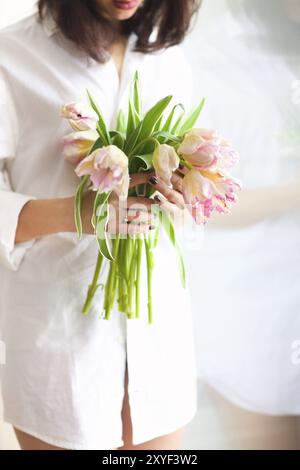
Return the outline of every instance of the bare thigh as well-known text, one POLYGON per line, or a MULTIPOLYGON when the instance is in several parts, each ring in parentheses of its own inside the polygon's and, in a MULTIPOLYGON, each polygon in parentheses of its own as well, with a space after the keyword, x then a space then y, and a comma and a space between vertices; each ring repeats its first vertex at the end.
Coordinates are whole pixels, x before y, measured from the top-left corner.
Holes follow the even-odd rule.
POLYGON ((132 425, 130 413, 130 409, 128 391, 128 373, 126 367, 125 380, 125 392, 122 411, 123 431, 123 437, 124 445, 116 450, 175 450, 182 449, 182 444, 185 427, 181 428, 172 433, 158 437, 149 441, 142 443, 138 445, 133 445, 132 440, 132 425))
POLYGON ((14 427, 14 431, 16 435, 17 439, 22 450, 64 450, 64 449, 50 445, 34 437, 19 430, 15 428, 14 427))

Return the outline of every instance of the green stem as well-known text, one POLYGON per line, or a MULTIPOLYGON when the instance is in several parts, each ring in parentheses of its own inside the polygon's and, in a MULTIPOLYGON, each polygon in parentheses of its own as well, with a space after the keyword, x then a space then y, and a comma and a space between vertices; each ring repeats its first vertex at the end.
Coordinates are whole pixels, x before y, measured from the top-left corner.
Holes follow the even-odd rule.
POLYGON ((146 255, 147 267, 147 277, 148 299, 148 321, 150 324, 153 323, 153 315, 152 294, 152 284, 153 262, 153 254, 150 240, 148 240, 146 235, 144 239, 146 255))
POLYGON ((134 246, 134 240, 129 236, 125 239, 124 244, 124 261, 123 259, 124 264, 126 293, 126 311, 128 319, 132 318, 131 303, 132 299, 131 292, 131 275, 132 261, 134 246))
POLYGON ((102 266, 103 258, 102 254, 99 251, 96 266, 92 282, 89 286, 88 289, 87 297, 84 305, 82 311, 83 314, 86 315, 88 314, 91 306, 92 301, 99 285, 98 284, 98 280, 100 272, 102 266))
POLYGON ((114 260, 110 264, 110 268, 105 288, 105 299, 104 303, 105 317, 104 317, 107 321, 110 317, 111 311, 112 310, 115 298, 115 293, 116 289, 115 288, 116 284, 115 282, 116 270, 117 260, 119 245, 119 235, 113 242, 113 256, 114 260))
POLYGON ((138 237, 137 242, 137 250, 136 271, 136 281, 135 285, 136 303, 136 309, 135 314, 136 318, 139 318, 140 312, 140 293, 141 273, 142 252, 143 248, 143 241, 141 237, 138 237))
POLYGON ((129 318, 133 318, 135 316, 134 311, 134 303, 135 295, 134 297, 135 290, 135 286, 136 266, 137 266, 136 259, 136 251, 137 243, 135 239, 134 238, 133 242, 131 258, 130 267, 129 288, 129 318))
POLYGON ((118 293, 119 309, 120 311, 127 314, 128 308, 128 296, 127 273, 127 255, 128 257, 127 248, 127 239, 121 239, 120 244, 118 260, 118 265, 119 287, 118 293))

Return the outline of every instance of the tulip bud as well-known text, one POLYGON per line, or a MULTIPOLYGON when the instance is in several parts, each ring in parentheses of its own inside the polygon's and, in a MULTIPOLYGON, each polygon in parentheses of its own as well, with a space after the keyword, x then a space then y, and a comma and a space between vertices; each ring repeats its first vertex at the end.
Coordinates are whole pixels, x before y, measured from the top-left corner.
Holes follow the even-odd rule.
POLYGON ((96 113, 91 108, 87 106, 82 104, 71 103, 62 107, 61 114, 62 117, 68 120, 71 126, 74 131, 79 131, 96 130, 98 121, 98 117, 96 113))
POLYGON ((179 166, 180 160, 174 148, 166 144, 162 144, 157 146, 154 152, 153 157, 153 166, 155 170, 157 176, 169 186, 171 186, 171 182, 172 174, 179 166))

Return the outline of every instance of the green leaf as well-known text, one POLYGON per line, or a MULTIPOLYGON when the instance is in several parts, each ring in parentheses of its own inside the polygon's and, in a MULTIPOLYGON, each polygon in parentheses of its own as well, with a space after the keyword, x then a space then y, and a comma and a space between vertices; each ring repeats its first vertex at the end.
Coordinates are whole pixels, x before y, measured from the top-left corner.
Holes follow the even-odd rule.
POLYGON ((174 133, 174 134, 178 132, 178 128, 179 128, 182 121, 182 119, 184 115, 183 113, 181 116, 179 116, 172 129, 172 133, 174 133))
POLYGON ((155 148, 159 143, 159 141, 155 138, 153 133, 153 135, 149 137, 148 137, 135 146, 131 153, 132 153, 132 157, 130 159, 134 156, 138 154, 142 154, 153 153, 155 149, 155 148))
POLYGON ((134 76, 133 91, 133 99, 135 111, 140 120, 141 119, 142 113, 142 104, 141 95, 140 84, 139 75, 138 71, 136 71, 134 76))
POLYGON ((126 134, 126 129, 127 127, 125 114, 123 110, 121 108, 118 113, 117 120, 117 129, 115 129, 119 132, 126 134))
POLYGON ((178 260, 179 264, 179 267, 180 277, 183 288, 186 288, 186 273, 184 261, 183 257, 179 244, 177 243, 175 247, 178 260))
MULTIPOLYGON (((131 158, 129 167, 130 173, 146 172, 152 169, 153 153, 153 152, 146 154, 140 155, 136 155, 131 158)), ((149 192, 153 189, 150 185, 144 184, 140 184, 130 189, 129 196, 135 196, 148 197, 150 196, 149 192)))
POLYGON ((186 286, 186 274, 184 262, 180 247, 176 239, 176 235, 174 226, 173 222, 171 218, 167 212, 161 210, 159 216, 160 214, 160 222, 169 238, 175 249, 179 264, 179 269, 182 286, 185 288, 186 286))
POLYGON ((88 175, 84 176, 82 176, 81 179, 80 183, 77 188, 75 197, 74 202, 74 217, 77 234, 79 239, 81 239, 82 235, 82 225, 81 212, 82 206, 83 192, 87 183, 89 179, 88 175))
POLYGON ((163 114, 159 119, 155 125, 153 129, 154 132, 160 130, 161 128, 163 118, 163 114))
POLYGON ((104 203, 107 199, 106 198, 106 193, 104 193, 99 190, 98 190, 95 197, 94 202, 93 209, 93 213, 91 221, 92 227, 93 225, 94 230, 96 230, 97 219, 97 215, 98 207, 104 203))
POLYGON ((125 141, 125 136, 123 133, 116 131, 111 131, 110 134, 112 144, 115 145, 122 150, 123 150, 125 141))
MULTIPOLYGON (((98 246, 99 250, 103 257, 110 261, 114 261, 113 255, 112 255, 109 243, 109 240, 106 233, 104 234, 104 238, 102 235, 98 236, 98 234, 100 230, 102 234, 102 221, 100 221, 99 224, 96 229, 98 246)), ((107 221, 109 216, 109 209, 107 209, 107 217, 105 220, 105 225, 107 225, 107 221)))
POLYGON ((89 153, 89 155, 96 150, 100 148, 104 145, 101 137, 99 137, 95 142, 89 153))
POLYGON ((153 236, 154 240, 153 244, 153 248, 157 248, 155 247, 157 246, 160 234, 160 229, 159 224, 154 232, 153 236))
POLYGON ((151 133, 156 123, 160 118, 166 108, 169 104, 172 98, 171 94, 161 100, 148 111, 142 121, 142 126, 141 131, 139 135, 139 139, 142 140, 149 136, 150 136, 151 133))
POLYGON ((185 110, 184 106, 180 103, 178 104, 176 104, 173 108, 161 130, 164 132, 171 132, 171 127, 174 116, 177 108, 179 107, 183 108, 182 109, 181 117, 184 114, 185 110))
POLYGON ((160 217, 160 221, 163 227, 171 242, 175 247, 176 244, 176 238, 174 225, 172 221, 170 216, 168 215, 166 211, 161 210, 159 215, 160 217))
POLYGON ((158 131, 153 134, 152 137, 157 139, 160 144, 168 142, 169 143, 179 143, 183 140, 171 133, 163 131, 158 131))
POLYGON ((109 208, 108 199, 111 193, 100 193, 98 192, 95 199, 92 222, 96 234, 99 250, 103 257, 104 257, 110 261, 113 261, 113 257, 111 252, 110 245, 106 230, 109 218, 109 208))
POLYGON ((137 142, 139 134, 141 130, 142 126, 142 122, 140 122, 138 126, 126 140, 125 145, 125 152, 128 156, 132 150, 135 146, 137 142))
POLYGON ((141 104, 141 96, 139 82, 139 76, 137 71, 136 71, 133 79, 131 84, 130 91, 128 107, 128 113, 127 124, 126 139, 130 136, 141 120, 142 105, 141 104))
POLYGON ((130 155, 133 148, 138 144, 145 139, 150 136, 156 123, 160 118, 166 108, 170 102, 173 96, 167 96, 161 100, 148 111, 143 119, 129 137, 126 141, 125 148, 125 154, 130 155))
POLYGON ((110 145, 111 143, 109 134, 105 121, 101 112, 99 108, 93 99, 88 90, 87 91, 88 96, 91 106, 98 116, 99 122, 98 120, 97 130, 101 138, 104 143, 104 145, 110 145))
POLYGON ((139 123, 139 118, 137 115, 133 105, 131 99, 129 100, 128 109, 127 129, 126 136, 127 139, 132 133, 139 123))
POLYGON ((181 136, 194 127, 194 126, 198 120, 205 103, 205 99, 203 98, 200 103, 196 108, 192 110, 186 119, 181 126, 179 134, 181 136))
POLYGON ((133 173, 141 171, 148 171, 152 168, 153 154, 154 153, 149 153, 151 154, 139 155, 134 155, 131 160, 130 163, 130 173, 133 173))
POLYGON ((177 134, 179 128, 181 124, 184 117, 185 111, 183 107, 183 110, 175 122, 175 123, 172 128, 170 133, 177 134))

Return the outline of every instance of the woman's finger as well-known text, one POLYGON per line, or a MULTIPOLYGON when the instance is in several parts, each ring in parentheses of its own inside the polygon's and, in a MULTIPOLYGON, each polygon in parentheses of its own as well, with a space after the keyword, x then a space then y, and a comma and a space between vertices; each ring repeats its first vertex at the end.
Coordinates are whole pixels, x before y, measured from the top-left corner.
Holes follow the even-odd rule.
POLYGON ((173 173, 171 180, 172 185, 175 190, 181 193, 183 192, 183 175, 177 174, 178 173, 173 173))
POLYGON ((155 205, 157 208, 157 202, 152 199, 140 197, 130 197, 125 201, 121 201, 117 199, 113 199, 110 206, 110 217, 108 225, 108 233, 117 234, 115 233, 134 235, 147 233, 156 227, 157 217, 157 213, 154 209, 155 205))
POLYGON ((187 174, 189 170, 184 165, 180 164, 177 170, 175 171, 179 174, 183 175, 183 176, 187 174))
POLYGON ((146 234, 150 231, 156 229, 155 225, 145 224, 132 224, 122 223, 118 225, 117 225, 111 221, 108 224, 107 231, 111 234, 115 234, 117 233, 123 235, 131 235, 146 234))
POLYGON ((146 234, 148 233, 156 228, 155 225, 143 224, 130 224, 128 225, 127 226, 127 233, 130 235, 146 234))
POLYGON ((181 209, 185 209, 185 205, 183 197, 179 192, 167 186, 167 184, 157 177, 153 175, 148 180, 151 185, 152 186, 159 192, 170 202, 174 204, 181 209))
POLYGON ((154 172, 142 172, 138 173, 134 173, 130 175, 130 188, 132 188, 138 185, 143 184, 147 184, 148 182, 149 176, 150 178, 153 174, 154 176, 154 172))
POLYGON ((152 207, 155 203, 154 203, 153 199, 142 197, 129 197, 127 201, 127 210, 137 210, 150 211, 152 207))
POLYGON ((143 211, 138 210, 136 211, 128 211, 126 216, 124 220, 127 224, 131 223, 136 225, 141 224, 146 224, 150 225, 155 223, 155 218, 156 220, 154 213, 143 211))

